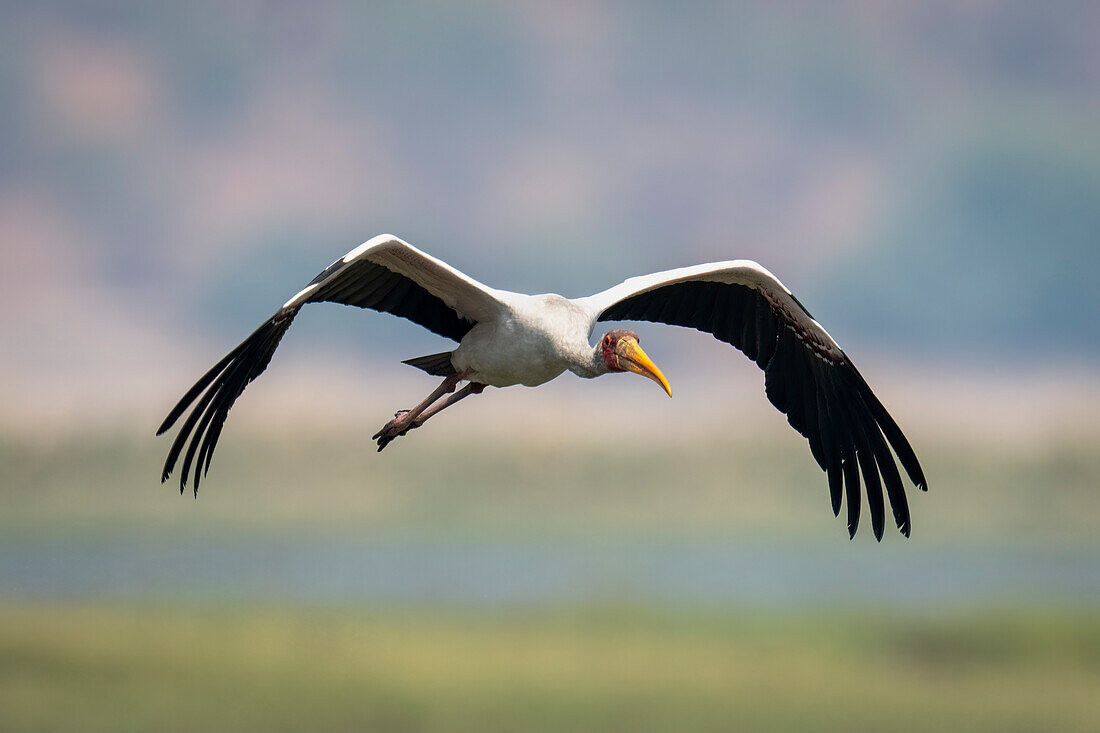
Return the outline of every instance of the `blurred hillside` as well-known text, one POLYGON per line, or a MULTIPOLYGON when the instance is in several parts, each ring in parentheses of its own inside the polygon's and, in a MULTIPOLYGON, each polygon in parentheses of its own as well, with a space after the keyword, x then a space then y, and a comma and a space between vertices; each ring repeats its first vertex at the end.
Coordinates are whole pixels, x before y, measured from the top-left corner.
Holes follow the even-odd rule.
MULTIPOLYGON (((6 4, 0 37, 0 303, 3 307, 0 400, 49 399, 51 383, 86 396, 106 386, 125 402, 128 384, 162 374, 175 362, 199 370, 329 261, 378 231, 394 232, 489 283, 519 290, 586 294, 636 273, 702 261, 748 256, 769 266, 854 351, 909 363, 982 365, 995 357, 1036 366, 1096 363, 1100 278, 1099 8, 1091 3, 930 3, 756 4, 685 9, 660 3, 509 4, 276 2, 148 4, 51 2, 6 4)), ((356 321, 332 307, 311 316, 309 346, 388 361, 439 348, 439 341, 391 319, 356 321)))

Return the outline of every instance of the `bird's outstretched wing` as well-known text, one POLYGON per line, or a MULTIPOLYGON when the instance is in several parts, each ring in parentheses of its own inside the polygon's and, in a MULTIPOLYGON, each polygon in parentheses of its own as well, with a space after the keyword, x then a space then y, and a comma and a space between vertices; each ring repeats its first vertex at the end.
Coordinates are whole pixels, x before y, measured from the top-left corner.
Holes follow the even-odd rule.
POLYGON ((808 439, 812 454, 827 475, 834 514, 839 514, 842 492, 847 496, 848 531, 854 537, 860 515, 860 472, 863 477, 875 538, 881 539, 884 520, 883 483, 898 527, 903 535, 910 535, 910 517, 903 483, 891 452, 891 447, 913 483, 925 491, 928 485, 917 457, 903 433, 839 345, 776 277, 753 261, 737 260, 677 269, 628 279, 624 283, 576 302, 587 308, 595 321, 649 321, 696 328, 738 348, 764 370, 767 397, 787 418, 791 426, 808 439))
POLYGON ((501 306, 495 291, 391 235, 380 235, 362 244, 327 267, 251 335, 200 378, 171 411, 157 431, 157 436, 169 430, 191 405, 195 404, 175 439, 166 460, 161 481, 168 479, 190 437, 180 476, 181 494, 193 469, 193 486, 196 493, 201 475, 207 472, 227 413, 246 386, 265 370, 276 348, 300 308, 307 303, 331 302, 371 309, 404 317, 442 336, 460 341, 476 322, 492 318, 501 306))

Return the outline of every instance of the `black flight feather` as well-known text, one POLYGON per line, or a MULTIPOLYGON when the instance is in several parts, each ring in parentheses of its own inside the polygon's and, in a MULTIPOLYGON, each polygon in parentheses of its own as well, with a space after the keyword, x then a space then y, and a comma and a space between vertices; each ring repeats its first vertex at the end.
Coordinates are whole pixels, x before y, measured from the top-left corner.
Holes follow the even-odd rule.
POLYGON ((200 468, 208 464, 213 452, 221 424, 233 403, 248 384, 266 369, 272 354, 298 311, 294 309, 281 310, 268 320, 196 383, 176 406, 162 425, 159 434, 170 428, 177 418, 198 398, 197 402, 175 439, 167 457, 162 474, 162 482, 169 478, 184 446, 190 437, 191 441, 180 475, 180 490, 184 492, 192 463, 204 435, 215 438, 203 450, 199 466, 195 470, 196 483, 200 468))
MULTIPOLYGON (((826 352, 812 342, 813 335, 799 336, 790 316, 772 304, 764 294, 746 285, 699 280, 687 280, 664 285, 625 298, 604 310, 597 320, 643 320, 692 327, 709 333, 741 350, 764 371, 766 396, 786 416, 790 426, 807 439, 813 458, 828 476, 831 508, 836 515, 846 497, 849 535, 853 536, 858 526, 862 497, 865 489, 874 535, 881 539, 884 524, 885 500, 887 496, 900 532, 908 537, 910 527, 909 512, 895 456, 916 486, 924 490, 928 484, 914 452, 897 425, 848 358, 833 347, 826 352)), ((791 295, 795 307, 812 319, 806 308, 791 295)))

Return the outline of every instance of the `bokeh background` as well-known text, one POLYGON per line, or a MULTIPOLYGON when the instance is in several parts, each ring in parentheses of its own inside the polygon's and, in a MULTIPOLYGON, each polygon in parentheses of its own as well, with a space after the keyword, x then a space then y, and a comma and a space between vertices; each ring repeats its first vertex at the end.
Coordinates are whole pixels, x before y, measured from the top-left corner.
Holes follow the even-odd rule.
POLYGON ((1097 730, 1100 709, 1100 5, 1087 2, 577 3, 92 2, 43 0, 0 5, 0 726, 4 729, 506 730, 1097 730), (492 391, 376 456, 370 434, 435 384, 398 362, 448 345, 396 319, 329 305, 305 311, 267 372, 236 406, 197 500, 157 481, 169 440, 152 437, 161 418, 193 380, 330 261, 380 231, 393 232, 492 286, 582 296, 635 274, 716 259, 754 258, 778 274, 843 345, 914 442, 931 483, 929 494, 911 493, 914 535, 874 541, 867 526, 850 542, 807 447, 765 400, 760 372, 740 354, 696 333, 643 323, 636 328, 677 391, 674 401, 639 379, 562 380, 535 390, 492 391))

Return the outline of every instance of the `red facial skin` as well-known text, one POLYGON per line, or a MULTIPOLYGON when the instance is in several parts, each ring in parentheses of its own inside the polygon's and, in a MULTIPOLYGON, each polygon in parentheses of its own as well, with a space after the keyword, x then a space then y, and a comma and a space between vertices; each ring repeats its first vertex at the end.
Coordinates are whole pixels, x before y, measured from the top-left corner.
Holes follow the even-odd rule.
POLYGON ((625 337, 631 337, 636 341, 640 341, 637 334, 625 329, 613 329, 605 334, 601 340, 601 345, 605 364, 610 372, 622 372, 626 370, 619 367, 618 362, 618 356, 615 350, 615 347, 619 340, 625 337))

